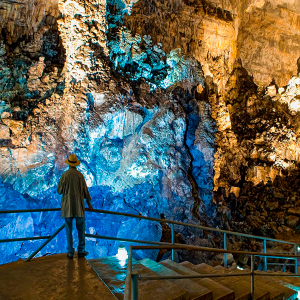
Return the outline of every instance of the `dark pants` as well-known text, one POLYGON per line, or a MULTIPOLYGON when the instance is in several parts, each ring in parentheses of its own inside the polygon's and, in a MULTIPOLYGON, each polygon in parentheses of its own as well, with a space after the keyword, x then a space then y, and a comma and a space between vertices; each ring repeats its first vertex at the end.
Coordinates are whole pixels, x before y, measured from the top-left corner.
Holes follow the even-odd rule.
POLYGON ((76 219, 76 226, 78 233, 78 253, 83 253, 85 250, 85 220, 83 217, 67 217, 69 218, 65 218, 65 223, 67 242, 67 250, 69 255, 72 256, 74 255, 73 241, 72 230, 72 222, 74 218, 76 219))

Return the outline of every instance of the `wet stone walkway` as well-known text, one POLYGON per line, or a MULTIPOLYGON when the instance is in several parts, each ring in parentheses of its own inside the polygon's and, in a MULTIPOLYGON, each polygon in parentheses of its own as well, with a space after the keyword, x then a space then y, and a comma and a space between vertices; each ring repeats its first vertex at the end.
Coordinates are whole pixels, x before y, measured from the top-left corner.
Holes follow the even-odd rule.
POLYGON ((90 266, 85 258, 78 258, 75 256, 73 260, 67 259, 66 254, 58 254, 34 259, 30 262, 19 261, 0 266, 0 300, 80 300, 114 300, 116 299, 90 266))

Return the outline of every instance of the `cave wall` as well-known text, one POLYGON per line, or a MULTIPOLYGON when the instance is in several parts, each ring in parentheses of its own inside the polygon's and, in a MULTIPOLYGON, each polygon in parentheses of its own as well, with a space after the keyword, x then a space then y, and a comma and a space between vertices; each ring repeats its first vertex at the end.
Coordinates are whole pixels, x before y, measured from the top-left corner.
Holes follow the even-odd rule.
MULTIPOLYGON (((151 1, 93 0, 23 1, 17 2, 6 0, 0 4, 1 37, 0 44, 0 177, 0 209, 51 207, 60 207, 60 198, 56 193, 57 182, 67 166, 63 163, 70 153, 75 153, 81 162, 80 168, 88 183, 94 207, 208 225, 273 236, 283 232, 294 232, 298 225, 298 213, 295 209, 299 194, 287 183, 298 184, 298 122, 300 93, 297 61, 300 57, 299 1, 213 1, 187 0, 151 1)), ((87 232, 143 239, 163 240, 166 236, 161 225, 129 220, 125 218, 98 217, 93 214, 87 214, 87 232)), ((5 238, 51 233, 51 224, 61 224, 60 214, 33 214, 21 216, 11 215, 1 221, 0 234, 5 238), (27 230, 20 230, 25 221, 27 230)), ((88 239, 88 247, 93 257, 115 253, 118 243, 88 239)), ((26 256, 38 243, 15 244, 8 252, 5 245, 0 245, 5 253, 4 262, 26 256)), ((65 251, 63 238, 58 238, 40 254, 65 251)))

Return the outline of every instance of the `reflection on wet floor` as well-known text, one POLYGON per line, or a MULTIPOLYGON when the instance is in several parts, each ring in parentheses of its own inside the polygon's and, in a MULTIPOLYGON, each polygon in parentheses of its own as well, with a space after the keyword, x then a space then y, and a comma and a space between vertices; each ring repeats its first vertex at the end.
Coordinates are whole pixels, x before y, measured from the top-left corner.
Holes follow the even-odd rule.
MULTIPOLYGON (((125 282, 127 271, 127 260, 124 261, 119 259, 115 256, 107 257, 97 259, 92 259, 88 260, 89 264, 93 267, 94 270, 110 289, 113 293, 118 299, 123 299, 124 295, 125 287, 125 282)), ((133 259, 133 265, 137 264, 133 259)))

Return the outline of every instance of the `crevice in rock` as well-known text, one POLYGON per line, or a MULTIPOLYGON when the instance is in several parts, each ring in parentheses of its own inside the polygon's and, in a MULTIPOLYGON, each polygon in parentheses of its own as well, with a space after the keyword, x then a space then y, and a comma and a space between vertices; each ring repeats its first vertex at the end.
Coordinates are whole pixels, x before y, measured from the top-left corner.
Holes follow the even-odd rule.
POLYGON ((60 74, 65 64, 66 58, 66 51, 63 46, 62 42, 58 28, 57 19, 52 16, 45 16, 40 26, 46 26, 50 28, 43 34, 42 40, 43 42, 41 49, 41 53, 45 56, 45 67, 44 72, 49 73, 53 72, 54 68, 57 67, 58 69, 58 74, 60 74))
POLYGON ((194 204, 192 208, 192 213, 194 218, 202 223, 202 224, 207 225, 207 218, 206 213, 202 210, 203 215, 200 215, 199 209, 202 204, 203 200, 199 193, 199 187, 193 173, 193 167, 194 157, 191 151, 190 147, 194 146, 195 138, 195 133, 201 121, 200 119, 199 108, 196 100, 203 100, 205 94, 204 90, 200 96, 196 91, 196 87, 190 92, 182 90, 178 100, 184 108, 186 113, 186 129, 184 135, 184 143, 190 158, 190 163, 186 175, 190 183, 192 196, 194 200, 194 204), (192 140, 190 139, 192 135, 192 140), (198 99, 194 98, 197 97, 198 99))

